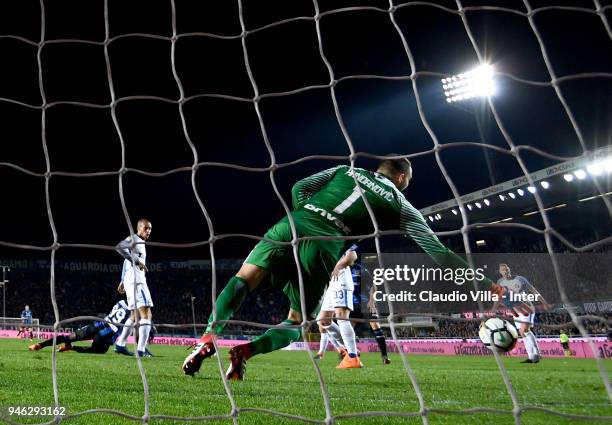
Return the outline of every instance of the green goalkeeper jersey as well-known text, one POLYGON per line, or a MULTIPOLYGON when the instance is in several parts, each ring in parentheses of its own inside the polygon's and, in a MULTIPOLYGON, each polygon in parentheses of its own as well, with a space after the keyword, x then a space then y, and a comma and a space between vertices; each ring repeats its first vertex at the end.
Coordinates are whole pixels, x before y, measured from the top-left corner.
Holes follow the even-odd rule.
POLYGON ((325 235, 367 235, 375 230, 361 193, 366 197, 380 230, 401 230, 413 239, 435 262, 444 267, 461 268, 469 267, 464 260, 443 245, 429 227, 422 216, 387 177, 379 173, 357 168, 352 169, 348 166, 339 166, 319 172, 296 183, 292 189, 293 216, 299 233, 306 236, 325 235), (357 187, 355 181, 359 184, 361 191, 357 187))

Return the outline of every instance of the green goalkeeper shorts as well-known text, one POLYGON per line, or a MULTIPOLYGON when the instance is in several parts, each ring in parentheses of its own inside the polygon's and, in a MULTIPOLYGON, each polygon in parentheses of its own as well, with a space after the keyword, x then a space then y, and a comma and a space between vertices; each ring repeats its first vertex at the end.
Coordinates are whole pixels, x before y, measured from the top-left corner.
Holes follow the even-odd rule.
MULTIPOLYGON (((336 263, 341 257, 345 244, 345 240, 307 240, 299 242, 298 247, 299 262, 302 274, 307 317, 315 317, 318 313, 326 287, 336 263)), ((289 300, 291 309, 302 313, 297 268, 291 245, 283 245, 261 239, 248 256, 244 263, 256 265, 263 268, 269 272, 269 279, 266 284, 276 287, 283 287, 283 291, 289 300)), ((282 242, 290 242, 292 238, 290 224, 286 216, 266 232, 265 237, 272 240, 282 242)), ((296 219, 296 225, 300 226, 296 219)), ((298 236, 302 236, 298 231, 298 236)))

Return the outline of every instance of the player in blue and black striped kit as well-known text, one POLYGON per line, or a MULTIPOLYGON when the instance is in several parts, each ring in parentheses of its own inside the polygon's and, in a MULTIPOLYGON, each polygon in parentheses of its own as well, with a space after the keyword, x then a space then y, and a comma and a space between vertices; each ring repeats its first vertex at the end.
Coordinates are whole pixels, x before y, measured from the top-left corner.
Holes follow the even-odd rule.
POLYGON ((21 313, 21 326, 18 335, 23 333, 23 338, 28 338, 28 332, 31 341, 33 337, 33 332, 31 327, 32 325, 32 312, 27 304, 24 309, 21 313))
MULTIPOLYGON (((113 308, 103 321, 95 321, 88 325, 80 328, 70 335, 62 335, 56 336, 56 345, 64 344, 59 350, 60 352, 72 350, 81 353, 88 353, 103 354, 107 352, 109 347, 113 345, 120 332, 118 327, 124 324, 130 313, 127 303, 121 299, 113 308), (90 347, 73 346, 72 343, 85 340, 93 340, 90 347)), ((53 345, 53 338, 51 338, 39 343, 29 346, 29 351, 37 351, 45 347, 53 345)))
POLYGON ((367 303, 367 314, 359 314, 359 312, 353 316, 358 317, 374 319, 374 321, 370 321, 369 324, 370 329, 374 336, 380 351, 383 364, 391 364, 388 356, 385 336, 380 324, 376 319, 380 318, 374 301, 372 292, 366 295, 364 292, 361 284, 363 276, 370 273, 359 261, 352 268, 352 272, 354 284, 354 291, 353 295, 355 304, 367 303))

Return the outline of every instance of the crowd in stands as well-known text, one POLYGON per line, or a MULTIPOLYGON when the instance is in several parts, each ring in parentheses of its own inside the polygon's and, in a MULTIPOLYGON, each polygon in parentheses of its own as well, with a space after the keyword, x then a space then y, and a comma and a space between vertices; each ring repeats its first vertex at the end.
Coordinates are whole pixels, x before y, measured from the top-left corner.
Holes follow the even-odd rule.
MULTIPOLYGON (((167 332, 193 334, 192 296, 196 323, 205 324, 212 309, 212 274, 210 268, 173 267, 169 261, 160 271, 150 272, 148 276, 149 285, 155 305, 153 312, 155 323, 185 324, 184 330, 169 330, 167 332)), ((60 320, 78 316, 104 316, 121 297, 116 290, 119 283, 121 261, 115 263, 102 270, 72 269, 61 262, 56 263, 55 274, 55 292, 60 320)), ((10 282, 6 287, 7 317, 17 317, 27 303, 41 324, 51 325, 56 321, 50 294, 50 267, 48 261, 34 261, 21 261, 13 265, 9 274, 10 282)), ((258 289, 248 297, 233 319, 266 324, 277 324, 285 318, 288 310, 287 300, 279 289, 258 289)), ((398 335, 409 337, 453 337, 472 338, 477 336, 479 322, 466 322, 447 320, 439 320, 434 328, 398 328, 398 335)), ((528 242, 522 242, 508 238, 502 239, 497 243, 486 248, 490 252, 547 252, 542 238, 528 242)), ((539 335, 557 335, 560 328, 547 325, 560 325, 571 321, 566 313, 540 313, 536 320, 535 332, 539 335)), ((240 260, 227 260, 227 266, 216 270, 217 295, 240 264, 240 260)), ((593 284, 607 285, 609 274, 605 279, 573 288, 579 296, 589 294, 595 296, 602 292, 594 289, 593 284)), ((600 321, 592 320, 584 322, 586 329, 593 334, 606 334, 610 328, 600 321)), ((232 324, 227 328, 229 333, 244 334, 258 332, 258 328, 242 324, 232 324)), ((457 252, 463 251, 461 240, 444 240, 457 252)), ((611 247, 607 244, 598 247, 596 252, 609 252, 611 247)), ((568 326, 565 330, 577 336, 575 327, 568 326)), ((589 240, 573 241, 578 245, 587 245, 589 240)), ((597 313, 609 319, 611 313, 597 313)), ((559 251, 564 252, 563 246, 559 246, 559 251)))
MULTIPOLYGON (((158 324, 184 324, 184 331, 168 329, 171 334, 193 334, 194 314, 196 323, 205 325, 212 310, 212 274, 209 270, 171 269, 160 272, 149 272, 148 283, 155 306, 153 307, 154 322, 158 324)), ((122 296, 117 291, 120 274, 111 272, 73 271, 67 272, 57 266, 55 276, 55 293, 60 320, 80 316, 104 317, 122 296)), ((55 321, 54 309, 51 301, 49 280, 50 272, 48 265, 33 263, 24 268, 12 267, 10 274, 10 282, 6 287, 7 317, 18 317, 27 303, 33 311, 34 317, 39 319, 41 324, 52 325, 55 321)), ((268 324, 276 324, 285 319, 288 309, 288 304, 280 291, 263 289, 251 293, 233 319, 268 324)), ((217 294, 221 291, 226 282, 234 271, 216 270, 217 294)), ((229 332, 242 333, 246 330, 255 328, 233 324, 228 327, 229 332)))
MULTIPOLYGON (((472 320, 468 321, 464 320, 441 319, 436 321, 435 326, 427 328, 423 327, 417 328, 398 326, 396 330, 398 337, 411 338, 417 337, 428 338, 477 338, 480 324, 480 320, 472 320)), ((571 336, 579 336, 581 335, 578 329, 572 321, 568 313, 538 313, 535 320, 534 331, 537 336, 558 336, 561 330, 571 336)), ((591 335, 606 336, 610 331, 610 325, 606 323, 612 321, 612 313, 603 313, 596 315, 597 319, 583 319, 581 320, 586 331, 591 335)), ((507 318, 512 322, 512 317, 507 318)))

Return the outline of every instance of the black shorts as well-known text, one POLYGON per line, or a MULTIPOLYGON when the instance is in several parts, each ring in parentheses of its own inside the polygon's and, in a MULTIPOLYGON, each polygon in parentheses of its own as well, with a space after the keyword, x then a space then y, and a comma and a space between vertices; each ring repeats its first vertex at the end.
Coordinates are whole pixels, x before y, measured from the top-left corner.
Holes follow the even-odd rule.
POLYGON ((562 342, 561 344, 564 350, 565 348, 565 350, 569 349, 569 342, 562 342))
POLYGON ((96 334, 92 342, 91 349, 92 352, 103 354, 106 353, 112 344, 112 342, 109 338, 105 336, 101 336, 100 334, 96 334))
POLYGON ((103 354, 107 352, 110 346, 113 345, 112 338, 104 334, 103 330, 106 329, 106 326, 100 326, 100 322, 96 322, 80 328, 75 331, 76 341, 92 340, 91 352, 103 354))
POLYGON ((80 328, 75 331, 76 339, 76 341, 80 341, 89 340, 93 339, 97 332, 97 328, 94 324, 90 324, 88 325, 80 328))

